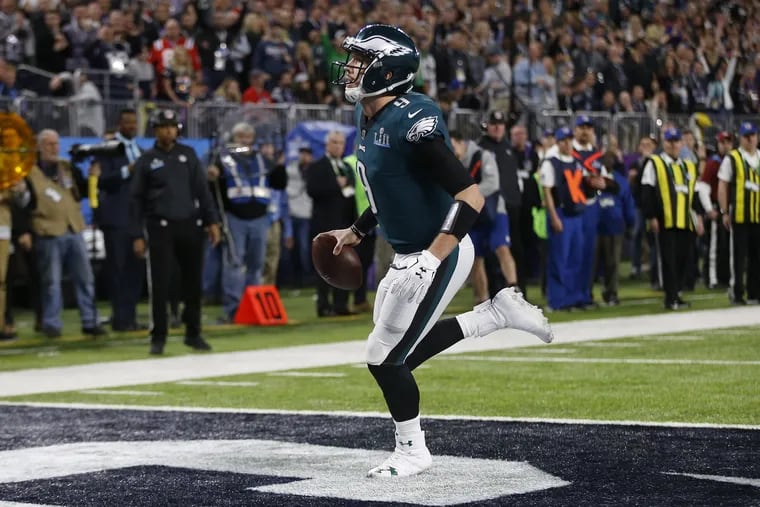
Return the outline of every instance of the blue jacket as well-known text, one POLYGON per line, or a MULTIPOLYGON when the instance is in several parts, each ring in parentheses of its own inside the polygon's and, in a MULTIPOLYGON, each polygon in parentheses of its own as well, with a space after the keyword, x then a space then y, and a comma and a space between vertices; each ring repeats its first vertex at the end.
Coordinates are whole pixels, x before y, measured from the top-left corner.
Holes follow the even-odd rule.
POLYGON ((599 199, 601 212, 598 230, 599 235, 606 236, 614 236, 623 234, 627 228, 634 226, 635 216, 635 206, 630 188, 626 178, 618 171, 613 171, 614 178, 619 186, 619 192, 615 194, 608 192, 603 192, 599 199))

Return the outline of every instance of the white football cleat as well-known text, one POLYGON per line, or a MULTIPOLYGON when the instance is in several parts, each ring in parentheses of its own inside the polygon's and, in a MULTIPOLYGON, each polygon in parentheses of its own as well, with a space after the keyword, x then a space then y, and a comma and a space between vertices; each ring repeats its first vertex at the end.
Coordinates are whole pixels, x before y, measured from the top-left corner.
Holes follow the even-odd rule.
POLYGON ((554 338, 553 332, 541 309, 527 302, 521 293, 510 287, 501 290, 492 299, 473 308, 477 318, 478 336, 485 336, 496 330, 510 328, 522 330, 534 335, 546 343, 551 343, 554 338))
POLYGON ((396 448, 389 458, 384 461, 381 465, 372 469, 367 473, 367 477, 387 478, 412 476, 421 473, 432 465, 432 457, 425 444, 424 437, 424 432, 420 432, 420 437, 405 442, 400 440, 398 434, 396 440, 396 448))

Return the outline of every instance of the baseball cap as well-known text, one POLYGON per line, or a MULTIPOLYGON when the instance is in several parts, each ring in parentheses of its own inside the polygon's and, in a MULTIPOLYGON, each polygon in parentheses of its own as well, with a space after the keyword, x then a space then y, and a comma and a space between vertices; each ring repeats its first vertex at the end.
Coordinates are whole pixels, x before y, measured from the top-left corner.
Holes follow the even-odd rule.
POLYGON ((759 133, 756 125, 750 122, 742 122, 739 127, 739 134, 742 136, 747 136, 759 133))
POLYGON ((154 127, 170 125, 179 126, 179 120, 176 112, 170 109, 159 109, 154 115, 152 123, 154 127))
POLYGON ((313 150, 311 146, 309 145, 303 145, 299 147, 299 152, 304 152, 313 153, 313 150))
POLYGON ((664 131, 663 138, 667 141, 681 140, 682 136, 681 131, 678 129, 673 127, 669 127, 664 131))
POLYGON ((555 134, 554 130, 550 128, 547 128, 543 130, 543 137, 553 137, 555 134))
POLYGON ((722 142, 722 141, 733 140, 733 136, 730 132, 726 131, 721 131, 717 133, 716 137, 717 141, 722 142))
POLYGON ((592 126, 593 128, 593 122, 589 115, 580 115, 576 118, 575 122, 575 126, 592 126))
POLYGON ((554 135, 557 141, 561 141, 570 138, 572 138, 573 134, 569 127, 564 126, 559 128, 554 132, 554 135))
POLYGON ((488 119, 488 123, 493 124, 506 124, 506 115, 501 111, 495 110, 490 113, 488 119))

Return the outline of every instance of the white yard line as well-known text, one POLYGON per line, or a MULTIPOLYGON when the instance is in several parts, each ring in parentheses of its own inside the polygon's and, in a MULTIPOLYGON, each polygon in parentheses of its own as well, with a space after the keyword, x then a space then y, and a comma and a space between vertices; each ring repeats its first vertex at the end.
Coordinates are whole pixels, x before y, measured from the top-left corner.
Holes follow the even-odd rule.
MULTIPOLYGON (((64 367, 42 368, 0 373, 0 397, 115 387, 131 386, 224 376, 352 364, 363 361, 365 353, 365 342, 357 341, 237 352, 187 355, 178 357, 109 362, 64 367)), ((745 307, 694 312, 670 313, 610 319, 601 319, 557 324, 553 326, 556 338, 555 343, 567 343, 645 335, 668 334, 733 326, 760 326, 760 311, 753 307, 745 307)), ((464 340, 445 352, 457 354, 543 345, 536 338, 522 332, 507 330, 497 332, 486 338, 464 340)))

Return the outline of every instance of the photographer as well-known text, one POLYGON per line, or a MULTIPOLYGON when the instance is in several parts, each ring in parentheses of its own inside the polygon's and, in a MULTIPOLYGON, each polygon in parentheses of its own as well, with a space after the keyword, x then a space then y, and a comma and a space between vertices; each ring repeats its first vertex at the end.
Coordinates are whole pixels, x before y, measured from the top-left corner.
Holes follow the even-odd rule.
MULTIPOLYGON (((269 208, 277 205, 273 200, 272 190, 284 190, 287 184, 287 174, 283 165, 274 166, 262 153, 253 149, 255 134, 253 127, 247 123, 241 122, 234 125, 231 131, 232 144, 224 148, 208 169, 208 180, 218 185, 222 208, 227 222, 228 246, 235 249, 236 258, 245 263, 246 271, 244 285, 240 286, 241 280, 226 273, 222 275, 223 302, 224 318, 231 322, 235 314, 243 291, 247 285, 260 285, 262 280, 268 232, 272 223, 267 214, 269 208)), ((222 270, 231 269, 225 265, 222 270)))
POLYGON ((136 111, 132 109, 124 109, 119 113, 118 130, 114 138, 120 148, 112 153, 99 154, 96 158, 102 172, 98 180, 99 198, 99 206, 97 210, 97 223, 104 235, 106 258, 104 267, 108 277, 109 297, 112 309, 111 326, 114 331, 132 331, 145 328, 138 324, 136 317, 136 307, 140 298, 145 274, 145 265, 143 260, 136 257, 132 251, 132 239, 129 232, 129 215, 130 187, 135 162, 142 152, 135 140, 138 124, 136 111))
MULTIPOLYGON (((25 179, 26 190, 17 199, 19 205, 30 211, 32 228, 36 238, 35 244, 41 281, 43 307, 42 332, 49 338, 61 337, 63 304, 61 292, 61 280, 63 268, 68 269, 75 287, 83 333, 95 337, 104 335, 105 331, 99 326, 95 302, 94 278, 82 232, 85 226, 79 203, 87 191, 87 180, 67 161, 59 159, 59 136, 54 130, 44 129, 38 135, 39 161, 25 179)), ((99 168, 95 165, 91 170, 94 176, 99 175, 99 168)))

